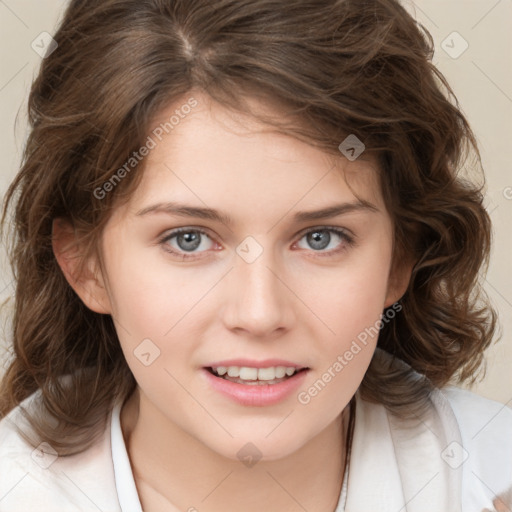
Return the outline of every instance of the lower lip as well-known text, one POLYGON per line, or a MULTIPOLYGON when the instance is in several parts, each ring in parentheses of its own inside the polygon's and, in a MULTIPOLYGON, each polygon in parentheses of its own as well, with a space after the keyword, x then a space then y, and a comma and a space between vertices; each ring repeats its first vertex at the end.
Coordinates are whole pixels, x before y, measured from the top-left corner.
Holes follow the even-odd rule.
POLYGON ((282 382, 277 384, 247 385, 232 382, 228 380, 214 376, 208 369, 204 368, 202 370, 207 380, 213 389, 232 399, 239 404, 249 406, 266 406, 275 404, 281 402, 296 390, 304 381, 306 374, 309 370, 303 370, 282 382))

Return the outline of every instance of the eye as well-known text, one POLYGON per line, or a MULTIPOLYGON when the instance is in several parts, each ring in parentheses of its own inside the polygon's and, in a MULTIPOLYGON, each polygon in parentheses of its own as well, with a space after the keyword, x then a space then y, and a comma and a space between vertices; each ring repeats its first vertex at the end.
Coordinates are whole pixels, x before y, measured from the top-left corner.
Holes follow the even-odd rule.
POLYGON ((336 227, 322 226, 311 229, 301 235, 302 236, 300 240, 305 239, 309 247, 301 247, 299 248, 311 249, 315 252, 320 252, 319 256, 327 256, 341 252, 354 244, 354 239, 344 230, 336 227), (331 250, 323 251, 330 247, 331 250))
POLYGON ((180 228, 173 231, 160 240, 159 242, 167 252, 182 257, 183 259, 194 258, 194 254, 204 252, 203 250, 196 250, 200 248, 208 251, 208 245, 212 244, 213 242, 206 232, 200 229, 184 228, 180 228), (209 240, 210 244, 204 240, 209 240))
MULTIPOLYGON (((215 246, 214 242, 207 232, 198 228, 185 227, 176 229, 159 240, 159 244, 168 252, 172 254, 180 257, 184 260, 198 258, 200 253, 206 252, 215 246)), ((337 254, 353 245, 354 245, 354 238, 343 229, 336 227, 322 226, 314 228, 302 233, 299 241, 295 245, 299 245, 301 240, 304 238, 309 246, 304 249, 311 249, 320 256, 329 256, 337 254), (330 246, 332 250, 323 251, 330 246)))

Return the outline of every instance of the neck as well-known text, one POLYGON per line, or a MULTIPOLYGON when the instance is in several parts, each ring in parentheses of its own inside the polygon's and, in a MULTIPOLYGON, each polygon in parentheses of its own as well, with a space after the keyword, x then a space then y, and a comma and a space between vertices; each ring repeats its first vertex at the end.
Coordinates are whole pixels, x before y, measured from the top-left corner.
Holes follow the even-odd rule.
POLYGON ((122 430, 143 509, 148 512, 157 508, 156 504, 165 505, 167 510, 213 512, 229 510, 243 510, 247 512, 301 511, 318 512, 334 512, 339 499, 345 463, 345 444, 347 432, 349 406, 345 407, 344 413, 317 435, 309 440, 298 450, 279 460, 261 461, 250 467, 216 453, 163 416, 138 389, 125 403, 121 412, 122 430))

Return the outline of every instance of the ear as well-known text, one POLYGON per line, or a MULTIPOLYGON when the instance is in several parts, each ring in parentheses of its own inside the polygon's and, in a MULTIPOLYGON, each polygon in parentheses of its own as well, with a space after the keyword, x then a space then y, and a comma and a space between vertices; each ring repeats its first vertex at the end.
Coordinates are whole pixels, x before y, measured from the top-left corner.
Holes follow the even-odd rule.
POLYGON ((415 262, 410 258, 406 259, 396 258, 392 264, 388 281, 388 285, 384 308, 386 308, 397 302, 405 293, 408 287, 415 262))
POLYGON ((52 224, 52 246, 55 257, 67 281, 83 302, 92 311, 103 314, 111 314, 110 303, 98 263, 95 257, 91 257, 87 260, 83 261, 83 248, 79 244, 75 230, 70 222, 62 218, 55 218, 52 224), (80 275, 80 263, 83 263, 83 270, 80 275))

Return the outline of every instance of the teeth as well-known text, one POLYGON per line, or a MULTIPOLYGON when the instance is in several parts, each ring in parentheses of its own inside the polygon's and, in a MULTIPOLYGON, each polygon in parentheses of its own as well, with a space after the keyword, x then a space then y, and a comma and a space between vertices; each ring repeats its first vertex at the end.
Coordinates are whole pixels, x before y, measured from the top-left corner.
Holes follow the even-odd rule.
POLYGON ((258 369, 258 379, 261 380, 272 380, 275 378, 279 378, 284 377, 284 372, 280 371, 285 368, 281 367, 275 368, 269 367, 271 368, 262 368, 258 369), (283 375, 280 374, 283 373, 283 375))
POLYGON ((228 367, 227 372, 228 376, 233 377, 239 377, 240 373, 240 368, 235 366, 233 367, 228 367))
POLYGON ((220 376, 226 375, 230 377, 239 378, 242 380, 255 380, 270 381, 276 379, 284 378, 285 376, 291 376, 298 370, 294 367, 286 367, 282 366, 262 368, 242 367, 235 366, 225 367, 220 366, 212 368, 215 373, 220 376))
POLYGON ((258 377, 258 368, 241 367, 239 371, 239 378, 243 380, 256 380, 258 377))

